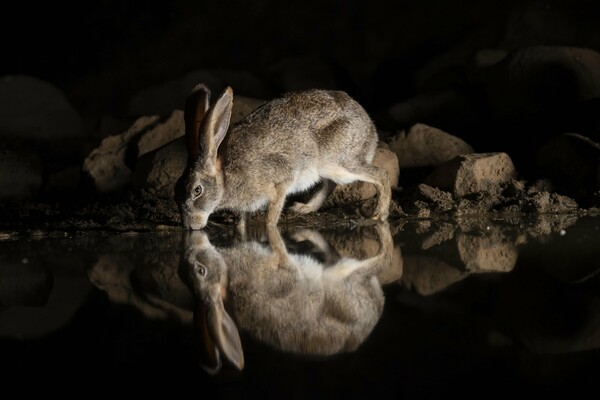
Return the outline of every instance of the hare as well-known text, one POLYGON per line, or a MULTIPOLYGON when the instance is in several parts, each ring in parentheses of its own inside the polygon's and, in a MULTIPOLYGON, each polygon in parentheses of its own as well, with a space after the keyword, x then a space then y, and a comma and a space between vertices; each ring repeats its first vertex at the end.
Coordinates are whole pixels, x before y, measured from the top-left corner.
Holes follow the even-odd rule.
POLYGON ((369 182, 377 187, 379 198, 372 219, 387 220, 391 190, 387 172, 371 164, 377 146, 378 138, 376 128, 364 109, 346 93, 339 91, 312 90, 290 93, 263 105, 233 126, 229 127, 233 100, 233 90, 228 86, 214 104, 209 107, 210 91, 204 84, 198 84, 187 98, 184 115, 189 164, 176 186, 176 200, 181 211, 183 226, 188 229, 202 229, 213 211, 227 209, 240 213, 240 226, 244 226, 248 213, 267 208, 266 225, 277 225, 287 195, 308 190, 321 181, 321 186, 307 203, 294 203, 291 208, 297 213, 304 214, 317 211, 337 184, 347 184, 357 180, 369 182))
MULTIPOLYGON (((258 339, 288 352, 315 355, 326 355, 355 350, 368 336, 381 316, 384 302, 384 296, 376 274, 391 263, 392 240, 388 225, 379 223, 376 227, 381 245, 378 254, 366 260, 340 258, 335 264, 326 267, 310 256, 289 254, 276 227, 267 227, 269 246, 254 242, 242 242, 233 248, 214 248, 204 231, 185 231, 184 247, 180 267, 180 276, 193 293, 196 305, 194 319, 204 336, 205 359, 211 361, 207 370, 215 372, 221 367, 221 355, 239 369, 243 369, 244 361, 238 326, 258 339), (224 309, 227 304, 232 316, 224 309)), ((309 240, 319 234, 303 231, 298 235, 309 240)), ((324 239, 317 239, 316 245, 321 248, 324 239)))

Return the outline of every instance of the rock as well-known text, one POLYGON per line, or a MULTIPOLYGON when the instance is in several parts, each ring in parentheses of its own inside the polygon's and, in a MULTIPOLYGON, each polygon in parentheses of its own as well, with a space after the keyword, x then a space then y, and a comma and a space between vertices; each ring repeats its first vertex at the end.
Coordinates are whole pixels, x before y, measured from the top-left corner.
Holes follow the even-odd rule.
POLYGON ((406 128, 418 123, 426 123, 431 125, 442 126, 450 125, 454 126, 463 124, 474 117, 474 110, 463 96, 453 91, 438 91, 420 94, 410 99, 397 104, 378 114, 375 118, 378 126, 384 129, 388 129, 393 130, 406 128))
POLYGON ((579 47, 600 48, 600 33, 597 28, 598 16, 598 3, 592 0, 575 1, 549 0, 534 0, 523 2, 519 2, 510 7, 501 37, 501 48, 516 49, 544 43, 565 43, 579 47))
POLYGON ((77 166, 72 166, 56 172, 50 175, 44 189, 45 194, 55 195, 71 193, 77 189, 81 178, 81 167, 77 166))
POLYGON ((268 98, 270 94, 256 77, 250 73, 242 71, 218 70, 198 70, 190 73, 178 79, 166 82, 146 89, 132 96, 128 106, 128 114, 133 115, 165 115, 176 109, 183 110, 186 98, 193 87, 200 83, 206 83, 212 92, 212 98, 216 99, 226 86, 232 86, 234 93, 234 103, 238 93, 243 95, 261 98, 268 98))
POLYGON ((83 167, 83 171, 91 176, 94 182, 96 189, 100 192, 109 192, 126 186, 130 181, 132 174, 132 169, 126 163, 127 150, 131 142, 134 138, 138 138, 153 127, 157 122, 160 117, 157 116, 139 118, 127 131, 122 134, 108 137, 103 140, 98 148, 94 149, 84 161, 83 167))
POLYGON ((91 136, 98 138, 104 138, 110 136, 117 135, 127 130, 135 121, 116 118, 110 115, 106 115, 101 117, 97 122, 97 125, 93 131, 91 136))
POLYGON ((507 239, 501 232, 497 231, 487 236, 479 236, 464 234, 459 234, 457 238, 457 246, 460 259, 464 264, 467 271, 472 272, 507 272, 513 269, 516 264, 518 253, 516 246, 507 239))
POLYGON ((586 100, 590 100, 600 97, 600 53, 590 49, 583 48, 552 46, 535 46, 518 50, 511 53, 500 62, 488 70, 485 78, 485 83, 492 111, 498 116, 512 116, 533 113, 551 107, 556 107, 586 100))
POLYGON ((0 136, 11 137, 23 139, 51 139, 80 137, 86 134, 83 121, 61 91, 51 84, 29 76, 17 75, 15 76, 6 76, 0 79, 0 136))
POLYGON ((537 153, 536 162, 543 176, 547 177, 562 190, 576 197, 584 197, 589 195, 600 188, 600 145, 584 136, 572 133, 566 133, 558 136, 548 141, 537 153))
POLYGON ((505 50, 501 49, 483 49, 476 52, 473 58, 472 63, 474 68, 481 68, 490 67, 498 63, 504 59, 509 53, 505 50))
MULTIPOLYGON (((133 181, 134 187, 145 189, 153 195, 166 199, 173 198, 174 194, 174 188, 177 181, 181 176, 187 165, 187 150, 184 138, 179 138, 155 150, 147 152, 138 159, 133 176, 133 181)), ((231 121, 233 123, 237 122, 242 119, 256 108, 264 103, 263 101, 239 96, 235 96, 233 106, 231 121)))
POLYGON ((556 193, 551 193, 544 191, 539 192, 528 193, 528 195, 522 202, 522 210, 527 212, 546 213, 560 213, 573 212, 578 209, 578 204, 572 199, 566 196, 560 195, 556 193))
POLYGON ((97 149, 93 150, 85 160, 83 166, 83 171, 89 174, 92 178, 96 187, 99 192, 108 192, 122 188, 131 182, 138 157, 143 155, 183 135, 184 131, 183 112, 176 109, 166 121, 161 121, 158 116, 144 117, 139 118, 127 131, 122 134, 105 138, 97 149))
POLYGON ((185 129, 183 119, 183 112, 179 110, 176 110, 171 113, 170 117, 153 127, 142 135, 140 137, 136 144, 138 157, 143 155, 164 145, 182 136, 183 136, 185 129))
POLYGON ((177 181, 183 173, 187 165, 187 150, 184 138, 180 138, 156 150, 146 154, 139 158, 133 178, 133 187, 146 189, 150 193, 158 197, 168 199, 174 197, 174 189, 177 181))
POLYGON ((457 157, 441 165, 437 168, 426 178, 425 183, 431 186, 437 187, 443 190, 451 192, 455 198, 460 198, 467 195, 484 191, 493 192, 500 190, 503 185, 509 182, 516 177, 517 172, 509 156, 505 153, 476 153, 457 157))
MULTIPOLYGON (((327 206, 345 204, 351 202, 368 200, 376 196, 377 192, 376 188, 372 184, 364 182, 356 182, 346 185, 338 185, 326 201, 327 206)), ((397 187, 400 173, 396 154, 389 150, 382 148, 377 148, 373 161, 373 165, 377 166, 383 169, 387 172, 390 179, 390 184, 392 188, 397 187)))
POLYGON ((35 196, 40 189, 43 181, 43 170, 42 163, 37 154, 30 150, 23 147, 3 145, 0 149, 0 201, 29 199, 35 196))
POLYGON ((400 168, 413 167, 437 166, 460 155, 473 153, 473 148, 461 139, 436 128, 423 124, 418 123, 412 126, 407 133, 403 131, 388 140, 390 148, 397 155, 400 168))
POLYGON ((403 206, 411 212, 421 216, 422 217, 429 217, 430 212, 446 212, 452 210, 455 206, 452 194, 425 184, 419 184, 407 198, 407 203, 403 206))

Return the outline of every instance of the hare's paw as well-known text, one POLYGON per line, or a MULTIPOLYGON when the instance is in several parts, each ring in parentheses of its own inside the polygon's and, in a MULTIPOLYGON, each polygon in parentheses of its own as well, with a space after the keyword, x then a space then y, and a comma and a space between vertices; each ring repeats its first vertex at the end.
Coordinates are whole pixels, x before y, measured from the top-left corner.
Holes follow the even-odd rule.
POLYGON ((308 204, 303 203, 299 202, 296 202, 290 206, 290 210, 291 210, 296 213, 301 214, 307 214, 316 211, 315 207, 308 204))
POLYGON ((377 221, 386 221, 388 217, 389 212, 383 212, 379 210, 376 210, 371 216, 370 218, 377 221))

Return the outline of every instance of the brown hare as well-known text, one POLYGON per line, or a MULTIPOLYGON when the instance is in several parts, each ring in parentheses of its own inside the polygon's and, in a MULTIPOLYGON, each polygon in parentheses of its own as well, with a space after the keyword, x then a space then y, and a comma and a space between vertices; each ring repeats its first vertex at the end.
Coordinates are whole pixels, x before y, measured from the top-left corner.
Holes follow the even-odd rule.
POLYGON ((186 138, 189 158, 188 167, 176 185, 176 197, 182 216, 183 226, 188 229, 202 229, 213 212, 220 209, 227 209, 240 213, 240 226, 245 224, 247 213, 267 208, 266 225, 277 225, 287 195, 307 190, 321 182, 321 186, 307 203, 294 203, 291 208, 298 213, 309 213, 318 209, 337 184, 347 184, 357 180, 373 183, 380 195, 372 219, 385 220, 388 216, 391 191, 388 175, 385 171, 371 164, 377 146, 378 138, 376 128, 364 109, 346 93, 339 91, 311 90, 286 94, 265 104, 234 125, 230 126, 233 97, 232 89, 227 87, 214 104, 210 107, 210 90, 201 83, 193 89, 186 102, 185 113, 186 138))

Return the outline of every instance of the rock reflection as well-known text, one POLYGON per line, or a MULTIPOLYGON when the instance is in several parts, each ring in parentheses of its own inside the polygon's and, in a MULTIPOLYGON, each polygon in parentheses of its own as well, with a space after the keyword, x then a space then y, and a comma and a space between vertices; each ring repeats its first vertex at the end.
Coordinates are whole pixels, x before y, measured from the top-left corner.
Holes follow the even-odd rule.
POLYGON ((390 269, 392 262, 393 241, 387 224, 375 225, 379 246, 376 254, 364 260, 342 257, 331 257, 332 248, 322 235, 315 231, 303 230, 295 232, 292 236, 297 242, 309 241, 318 249, 326 253, 325 259, 334 259, 335 263, 328 265, 311 256, 289 253, 277 228, 267 229, 268 245, 254 241, 242 242, 232 247, 214 247, 205 232, 199 231, 186 233, 180 272, 193 292, 196 302, 194 318, 202 335, 204 362, 209 372, 217 372, 221 366, 221 356, 240 369, 245 365, 238 327, 248 332, 257 339, 287 352, 315 355, 328 355, 355 350, 368 336, 381 316, 384 298, 377 274, 390 269))
MULTIPOLYGON (((535 247, 537 242, 546 242, 554 235, 560 234, 578 221, 575 215, 539 215, 532 219, 516 218, 512 220, 506 219, 497 221, 486 218, 466 218, 451 222, 424 220, 416 221, 414 229, 408 224, 399 236, 404 245, 404 273, 401 283, 421 295, 431 295, 441 291, 475 273, 503 273, 511 271, 517 263, 520 249, 524 247, 535 247)), ((550 260, 544 260, 547 268, 557 269, 557 263, 550 260)), ((538 256, 541 258, 549 252, 539 244, 538 256)), ((569 243, 570 248, 576 248, 577 244, 569 243)), ((569 263, 559 263, 564 266, 569 263)))
POLYGON ((19 260, 1 260, 0 265, 0 310, 6 309, 11 306, 16 305, 35 307, 42 307, 47 303, 53 284, 53 275, 37 261, 31 262, 26 258, 19 260))
POLYGON ((421 234, 415 238, 412 232, 406 239, 404 250, 404 274, 402 280, 402 284, 422 295, 431 295, 444 289, 474 273, 505 272, 511 271, 517 263, 518 253, 518 245, 521 239, 511 231, 489 221, 479 227, 471 225, 467 226, 455 225, 443 222, 433 223, 429 221, 419 221, 416 231, 421 234))
POLYGON ((166 234, 157 236, 136 235, 129 238, 125 241, 121 238, 115 238, 120 242, 112 246, 113 252, 99 255, 97 262, 88 271, 89 280, 98 288, 104 291, 112 302, 131 305, 137 308, 146 318, 164 320, 172 320, 187 324, 192 322, 192 297, 190 292, 179 277, 178 268, 180 255, 181 239, 179 235, 166 234))
POLYGON ((0 338, 12 338, 22 340, 37 339, 59 330, 68 324, 84 301, 91 287, 81 267, 86 260, 79 247, 69 238, 62 236, 53 236, 39 235, 37 231, 24 235, 0 235, 0 338))

